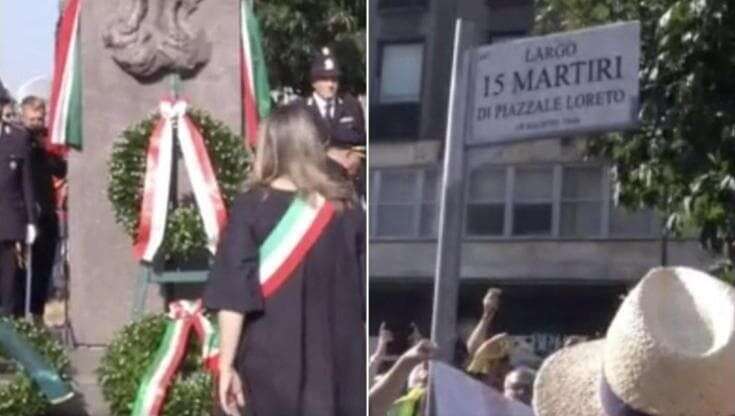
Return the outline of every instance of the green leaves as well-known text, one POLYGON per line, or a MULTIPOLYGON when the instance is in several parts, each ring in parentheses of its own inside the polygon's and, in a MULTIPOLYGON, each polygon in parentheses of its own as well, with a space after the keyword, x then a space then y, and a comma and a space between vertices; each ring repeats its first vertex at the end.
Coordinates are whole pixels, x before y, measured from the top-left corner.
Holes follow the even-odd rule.
MULTIPOLYGON (((114 144, 108 167, 109 181, 107 192, 114 211, 116 222, 121 225, 134 241, 136 237, 142 200, 146 168, 146 154, 149 140, 159 116, 154 115, 126 129, 114 144)), ((234 133, 222 122, 214 119, 202 110, 194 109, 188 112, 194 123, 200 129, 226 206, 229 207, 240 190, 247 176, 249 167, 249 155, 240 136, 234 133)), ((168 213, 165 234, 161 249, 165 260, 175 259, 186 260, 204 252, 207 245, 207 238, 198 209, 192 197, 183 198, 171 206, 168 213)))
MULTIPOLYGON (((167 319, 163 314, 148 316, 139 321, 125 327, 119 332, 108 347, 97 371, 98 380, 104 397, 110 407, 110 413, 114 416, 126 416, 130 414, 140 381, 153 360, 165 330, 167 319)), ((201 346, 192 331, 187 350, 187 354, 181 367, 168 391, 162 414, 166 416, 205 416, 210 414, 213 407, 212 394, 213 382, 212 377, 201 368, 201 346)))
POLYGON ((365 92, 365 0, 260 0, 255 2, 254 10, 260 21, 263 33, 264 51, 269 72, 271 86, 276 89, 291 87, 298 94, 305 94, 311 90, 309 76, 310 64, 313 56, 322 46, 329 46, 334 48, 342 70, 341 88, 356 95, 365 92))
POLYGON ((595 138, 589 147, 590 155, 608 159, 618 173, 616 179, 620 189, 619 201, 630 207, 649 206, 657 209, 670 219, 669 225, 676 233, 683 224, 698 228, 703 246, 714 253, 732 256, 735 237, 735 102, 735 79, 732 74, 735 51, 735 2, 724 0, 652 0, 647 1, 619 0, 606 19, 604 10, 611 2, 582 2, 575 0, 542 0, 538 3, 539 29, 542 33, 554 30, 566 30, 619 20, 640 20, 642 49, 641 76, 640 130, 621 134, 608 134, 595 138))

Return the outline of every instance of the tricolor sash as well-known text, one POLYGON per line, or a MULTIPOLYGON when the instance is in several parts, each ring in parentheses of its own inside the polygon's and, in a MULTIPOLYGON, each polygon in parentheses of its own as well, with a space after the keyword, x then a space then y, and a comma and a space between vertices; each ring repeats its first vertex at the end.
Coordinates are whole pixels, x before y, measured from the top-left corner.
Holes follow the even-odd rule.
POLYGON ((321 235, 333 216, 335 210, 333 204, 318 194, 314 206, 299 198, 295 198, 283 216, 261 246, 259 250, 260 261, 259 274, 264 297, 268 298, 274 294, 292 275, 297 266, 301 263, 311 248, 321 235))
POLYGON ((201 301, 196 302, 182 300, 170 303, 169 319, 163 339, 156 353, 154 360, 146 372, 138 389, 131 414, 133 416, 155 416, 161 414, 168 390, 181 363, 185 359, 188 342, 192 329, 199 338, 202 345, 202 365, 213 374, 217 372, 219 355, 219 339, 216 329, 204 315, 203 308, 201 301))

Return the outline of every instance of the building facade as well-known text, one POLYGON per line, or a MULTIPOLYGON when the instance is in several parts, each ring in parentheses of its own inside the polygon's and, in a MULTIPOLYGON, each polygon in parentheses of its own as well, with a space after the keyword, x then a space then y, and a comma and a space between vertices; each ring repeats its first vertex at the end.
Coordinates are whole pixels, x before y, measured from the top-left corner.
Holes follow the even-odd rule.
MULTIPOLYGON (((651 268, 663 263, 706 267, 713 261, 693 239, 661 241, 662 219, 650 210, 629 211, 614 205, 614 188, 608 164, 601 160, 590 160, 585 153, 585 138, 551 138, 470 149, 465 160, 464 221, 462 233, 458 336, 464 337, 481 313, 481 300, 488 286, 504 289, 501 308, 493 329, 522 337, 541 356, 558 347, 569 334, 593 335, 603 333, 624 293, 651 268)), ((481 45, 528 35, 533 30, 534 13, 532 0, 379 0, 370 2, 370 202, 370 333, 373 338, 383 320, 397 333, 393 353, 402 349, 413 321, 427 337, 430 329, 437 236, 439 193, 449 92, 454 24, 458 17, 472 20, 479 29, 481 45)))

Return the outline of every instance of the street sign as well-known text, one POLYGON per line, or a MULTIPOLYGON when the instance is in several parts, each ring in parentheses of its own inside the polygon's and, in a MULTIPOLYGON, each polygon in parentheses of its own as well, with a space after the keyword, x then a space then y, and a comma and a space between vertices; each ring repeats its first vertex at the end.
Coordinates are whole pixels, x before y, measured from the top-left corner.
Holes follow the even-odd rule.
POLYGON ((464 174, 468 151, 478 152, 497 144, 535 138, 607 131, 616 131, 636 126, 639 97, 638 76, 640 48, 640 22, 617 23, 578 31, 524 39, 488 46, 476 46, 481 34, 471 21, 458 19, 456 24, 445 144, 434 282, 434 299, 432 319, 432 339, 440 347, 439 358, 449 361, 453 355, 456 338, 456 320, 461 264, 466 182, 464 174))
POLYGON ((597 131, 619 130, 635 126, 637 122, 639 87, 640 26, 638 22, 625 22, 596 27, 588 29, 545 36, 524 38, 499 44, 482 46, 475 49, 470 78, 471 103, 468 109, 469 127, 465 137, 466 143, 489 143, 541 137, 567 135, 597 131))

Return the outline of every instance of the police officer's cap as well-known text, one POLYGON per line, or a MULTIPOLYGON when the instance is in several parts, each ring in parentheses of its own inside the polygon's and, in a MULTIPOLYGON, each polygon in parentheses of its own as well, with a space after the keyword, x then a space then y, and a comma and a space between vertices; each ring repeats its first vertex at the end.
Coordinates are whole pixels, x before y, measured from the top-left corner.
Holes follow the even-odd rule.
POLYGON ((312 81, 324 78, 338 78, 340 74, 338 62, 331 49, 327 47, 323 47, 315 56, 311 65, 310 76, 312 81))

